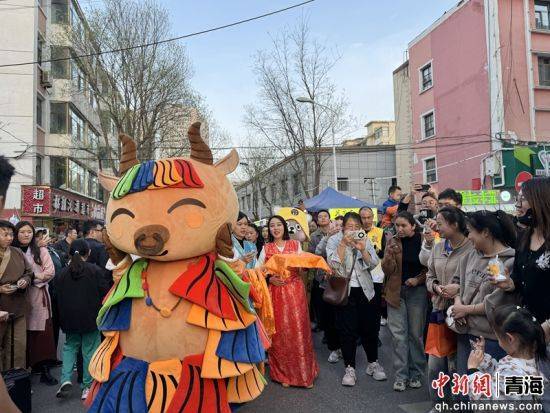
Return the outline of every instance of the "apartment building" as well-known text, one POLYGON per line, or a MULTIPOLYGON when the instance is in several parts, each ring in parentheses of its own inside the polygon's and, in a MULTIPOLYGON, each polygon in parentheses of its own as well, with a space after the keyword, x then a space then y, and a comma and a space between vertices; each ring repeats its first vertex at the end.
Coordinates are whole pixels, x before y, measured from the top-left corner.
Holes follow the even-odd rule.
POLYGON ((548 159, 543 143, 550 141, 550 0, 462 0, 408 44, 413 165, 413 183, 428 183, 440 188, 473 189, 492 187, 513 188, 523 171, 530 174, 542 173, 549 168, 541 162, 548 159))
POLYGON ((67 36, 62 36, 67 30, 84 31, 85 17, 76 0, 21 0, 17 6, 0 4, 0 62, 7 65, 0 70, 0 153, 9 158, 17 171, 8 192, 5 216, 32 220, 38 225, 51 228, 64 224, 78 225, 79 221, 104 217, 103 192, 99 185, 97 174, 99 167, 97 155, 101 150, 104 135, 114 138, 114 130, 102 130, 96 94, 89 81, 90 74, 85 73, 67 36))

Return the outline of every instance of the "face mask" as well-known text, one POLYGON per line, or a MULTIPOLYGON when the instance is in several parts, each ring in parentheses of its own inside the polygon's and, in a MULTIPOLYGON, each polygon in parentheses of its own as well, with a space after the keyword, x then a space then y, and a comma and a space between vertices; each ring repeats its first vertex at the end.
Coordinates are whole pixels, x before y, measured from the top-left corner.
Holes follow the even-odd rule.
POLYGON ((518 223, 519 223, 528 227, 532 227, 534 223, 534 219, 532 209, 528 209, 524 215, 517 218, 518 223))

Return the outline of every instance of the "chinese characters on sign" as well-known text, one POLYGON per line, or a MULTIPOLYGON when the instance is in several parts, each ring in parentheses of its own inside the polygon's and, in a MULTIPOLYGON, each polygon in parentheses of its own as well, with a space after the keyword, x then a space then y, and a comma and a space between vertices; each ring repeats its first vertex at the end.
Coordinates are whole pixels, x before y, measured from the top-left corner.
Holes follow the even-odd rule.
POLYGON ((463 191, 457 191, 462 194, 463 198, 462 205, 466 206, 471 205, 499 205, 499 190, 482 190, 478 191, 466 190, 463 191))
POLYGON ((105 211, 104 205, 96 201, 65 191, 45 186, 22 186, 22 211, 24 215, 37 216, 48 216, 60 218, 85 219, 104 219, 105 211))

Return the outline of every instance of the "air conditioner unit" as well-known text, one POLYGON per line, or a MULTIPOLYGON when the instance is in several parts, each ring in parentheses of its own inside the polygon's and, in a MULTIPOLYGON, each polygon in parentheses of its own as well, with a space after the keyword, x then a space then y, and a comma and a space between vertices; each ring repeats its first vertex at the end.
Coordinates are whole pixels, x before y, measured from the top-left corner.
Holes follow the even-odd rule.
POLYGON ((45 88, 50 88, 53 86, 52 83, 51 75, 49 71, 43 71, 41 75, 41 85, 45 88))

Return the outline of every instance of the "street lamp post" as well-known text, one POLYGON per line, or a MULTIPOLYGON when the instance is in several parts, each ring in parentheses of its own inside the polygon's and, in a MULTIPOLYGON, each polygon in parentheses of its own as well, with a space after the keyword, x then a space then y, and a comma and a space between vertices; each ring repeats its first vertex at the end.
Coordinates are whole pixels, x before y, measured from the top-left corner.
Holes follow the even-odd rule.
MULTIPOLYGON (((337 183, 337 172, 336 153, 335 136, 334 131, 334 127, 332 127, 332 149, 333 167, 334 183, 334 187, 337 191, 338 188, 337 183)), ((313 105, 317 105, 321 107, 334 113, 336 113, 332 108, 316 102, 313 99, 305 97, 299 97, 295 100, 300 103, 308 103, 313 105)))

